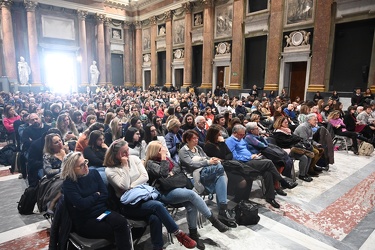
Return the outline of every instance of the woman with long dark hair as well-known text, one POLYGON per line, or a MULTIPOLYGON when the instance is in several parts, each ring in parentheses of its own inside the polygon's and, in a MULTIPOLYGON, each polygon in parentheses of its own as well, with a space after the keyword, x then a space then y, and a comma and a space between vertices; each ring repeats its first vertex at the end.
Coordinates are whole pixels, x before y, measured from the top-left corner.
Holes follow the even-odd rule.
POLYGON ((146 145, 145 141, 141 140, 141 136, 139 131, 138 129, 134 127, 129 127, 125 134, 125 141, 127 141, 128 142, 129 150, 130 155, 134 155, 140 158, 140 159, 144 159, 145 157, 145 153, 146 145))

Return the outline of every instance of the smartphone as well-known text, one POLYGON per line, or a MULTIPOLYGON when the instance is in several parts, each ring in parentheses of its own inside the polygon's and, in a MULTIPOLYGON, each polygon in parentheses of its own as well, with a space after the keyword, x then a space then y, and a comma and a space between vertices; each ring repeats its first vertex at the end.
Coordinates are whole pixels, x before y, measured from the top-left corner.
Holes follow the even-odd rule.
POLYGON ((102 220, 108 215, 112 212, 110 211, 108 211, 108 210, 104 212, 96 218, 97 221, 101 221, 102 220))

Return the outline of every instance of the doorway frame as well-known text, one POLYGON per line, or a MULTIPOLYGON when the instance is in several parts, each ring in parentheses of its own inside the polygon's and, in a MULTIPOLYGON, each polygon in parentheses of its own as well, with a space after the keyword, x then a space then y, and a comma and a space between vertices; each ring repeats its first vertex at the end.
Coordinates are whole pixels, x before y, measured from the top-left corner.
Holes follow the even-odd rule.
POLYGON ((300 99, 305 99, 307 92, 307 88, 308 90, 310 76, 311 60, 311 52, 309 51, 302 51, 300 52, 285 52, 281 53, 280 73, 279 80, 279 93, 281 93, 281 91, 284 87, 285 85, 289 85, 288 92, 288 96, 290 94, 290 82, 291 78, 290 65, 289 63, 298 62, 307 62, 306 71, 305 85, 304 92, 304 96, 300 99), (289 84, 285 84, 286 82, 289 83, 289 84))
MULTIPOLYGON (((213 67, 212 86, 212 90, 211 88, 212 93, 215 91, 217 83, 217 76, 218 70, 217 72, 218 67, 229 67, 229 71, 227 72, 231 72, 231 56, 229 52, 228 54, 222 55, 216 55, 212 63, 213 63, 213 67)), ((224 71, 224 81, 223 86, 225 87, 230 83, 225 82, 227 78, 224 71)), ((229 80, 230 82, 230 78, 229 76, 229 80)))
POLYGON ((182 59, 174 59, 172 63, 172 86, 176 87, 175 78, 175 71, 176 69, 180 69, 184 70, 184 75, 185 73, 184 64, 184 60, 182 59))
MULTIPOLYGON (((151 67, 149 66, 145 67, 144 65, 142 68, 142 89, 145 90, 146 90, 145 77, 145 72, 147 71, 151 71, 151 67)), ((151 85, 153 83, 150 83, 150 87, 151 85)))

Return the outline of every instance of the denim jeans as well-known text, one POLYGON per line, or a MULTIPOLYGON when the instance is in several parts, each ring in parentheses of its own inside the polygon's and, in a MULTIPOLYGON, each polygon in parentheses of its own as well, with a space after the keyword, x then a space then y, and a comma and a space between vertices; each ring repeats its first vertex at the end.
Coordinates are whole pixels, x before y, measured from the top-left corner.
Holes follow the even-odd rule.
POLYGON ((150 200, 146 201, 141 201, 134 205, 124 205, 124 211, 123 209, 124 216, 130 219, 140 219, 144 220, 146 217, 150 226, 151 241, 154 248, 162 248, 164 244, 163 240, 162 231, 162 225, 163 223, 169 233, 174 233, 179 229, 177 225, 162 203, 156 200, 150 200))
POLYGON ((105 167, 100 167, 90 166, 89 168, 90 170, 94 169, 98 171, 103 181, 106 186, 108 185, 108 182, 107 177, 105 173, 105 167))
POLYGON ((189 189, 183 188, 176 188, 161 196, 161 201, 167 204, 182 204, 186 208, 187 212, 187 222, 190 229, 197 229, 197 210, 207 218, 211 216, 212 214, 206 204, 200 196, 195 192, 189 189))

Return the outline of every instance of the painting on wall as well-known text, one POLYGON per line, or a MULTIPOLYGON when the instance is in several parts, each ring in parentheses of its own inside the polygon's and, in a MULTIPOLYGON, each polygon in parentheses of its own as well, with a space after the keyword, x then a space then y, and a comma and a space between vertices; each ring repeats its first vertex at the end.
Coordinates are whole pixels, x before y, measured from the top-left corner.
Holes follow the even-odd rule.
POLYGON ((175 45, 178 44, 183 44, 185 41, 185 20, 183 19, 178 19, 180 20, 175 20, 173 23, 173 42, 175 45))
POLYGON ((142 32, 143 48, 143 50, 150 50, 151 48, 151 35, 150 28, 145 28, 147 29, 143 29, 142 32))
POLYGON ((223 5, 225 6, 221 6, 217 7, 215 13, 216 13, 215 18, 215 38, 228 37, 232 36, 232 32, 233 12, 233 6, 231 5, 223 5))
POLYGON ((309 23, 313 22, 314 4, 314 0, 286 0, 286 15, 285 19, 286 21, 286 25, 299 25, 305 23, 309 23))

